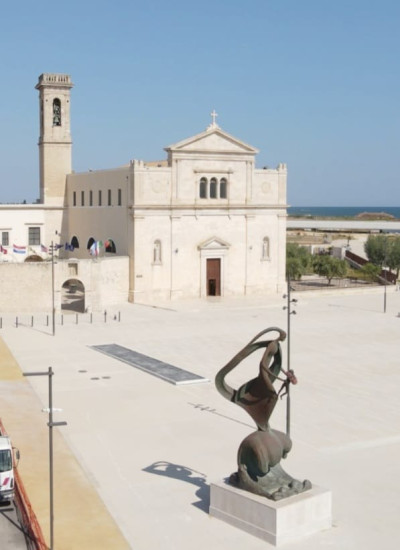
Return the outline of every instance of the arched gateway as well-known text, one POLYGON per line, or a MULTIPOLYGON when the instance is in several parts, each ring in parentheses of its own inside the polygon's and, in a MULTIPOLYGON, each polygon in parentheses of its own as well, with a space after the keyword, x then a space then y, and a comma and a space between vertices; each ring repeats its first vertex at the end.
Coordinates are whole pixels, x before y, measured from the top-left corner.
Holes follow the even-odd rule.
POLYGON ((83 283, 77 279, 69 279, 62 284, 61 303, 61 309, 81 313, 85 313, 85 289, 83 283))

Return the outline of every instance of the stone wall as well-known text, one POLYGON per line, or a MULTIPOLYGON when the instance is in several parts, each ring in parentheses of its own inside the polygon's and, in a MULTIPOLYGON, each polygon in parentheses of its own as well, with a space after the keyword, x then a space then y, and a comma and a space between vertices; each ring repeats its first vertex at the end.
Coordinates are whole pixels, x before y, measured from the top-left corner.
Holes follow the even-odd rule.
MULTIPOLYGON (((128 257, 80 260, 75 259, 63 260, 57 260, 54 265, 55 309, 60 312, 62 303, 62 287, 69 279, 76 279, 83 284, 85 291, 85 307, 90 311, 101 311, 108 306, 128 301, 128 276, 129 264, 128 257)), ((5 313, 9 312, 20 313, 51 312, 52 304, 52 267, 51 262, 39 262, 37 263, 0 263, 0 279, 1 283, 0 302, 0 312, 5 313)))

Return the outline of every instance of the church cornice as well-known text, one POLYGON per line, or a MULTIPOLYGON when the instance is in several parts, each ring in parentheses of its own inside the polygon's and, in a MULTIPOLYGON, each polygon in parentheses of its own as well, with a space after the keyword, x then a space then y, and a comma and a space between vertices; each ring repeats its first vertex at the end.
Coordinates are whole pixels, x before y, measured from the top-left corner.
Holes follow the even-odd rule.
POLYGON ((32 204, 0 204, 0 210, 9 210, 13 211, 20 210, 33 210, 38 211, 42 210, 49 211, 63 211, 67 209, 67 207, 63 206, 46 205, 42 203, 32 204))
POLYGON ((230 205, 228 206, 223 204, 217 205, 177 205, 141 205, 130 206, 129 209, 132 215, 141 212, 139 211, 147 212, 151 211, 156 212, 164 212, 169 213, 173 211, 188 212, 192 212, 196 213, 201 212, 220 212, 221 215, 228 215, 233 212, 242 212, 246 214, 250 214, 253 212, 280 210, 285 218, 288 205, 275 204, 271 205, 250 204, 246 205, 230 205))

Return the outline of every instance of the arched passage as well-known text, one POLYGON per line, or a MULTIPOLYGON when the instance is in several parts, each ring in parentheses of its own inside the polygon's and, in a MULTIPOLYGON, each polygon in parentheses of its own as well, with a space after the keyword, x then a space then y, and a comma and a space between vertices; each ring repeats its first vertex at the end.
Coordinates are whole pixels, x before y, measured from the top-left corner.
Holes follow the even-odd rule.
POLYGON ((61 309, 81 313, 85 313, 85 289, 83 283, 77 279, 69 279, 62 284, 61 301, 61 309))
POLYGON ((29 255, 24 261, 25 262, 42 262, 43 260, 43 258, 38 255, 34 254, 29 255))

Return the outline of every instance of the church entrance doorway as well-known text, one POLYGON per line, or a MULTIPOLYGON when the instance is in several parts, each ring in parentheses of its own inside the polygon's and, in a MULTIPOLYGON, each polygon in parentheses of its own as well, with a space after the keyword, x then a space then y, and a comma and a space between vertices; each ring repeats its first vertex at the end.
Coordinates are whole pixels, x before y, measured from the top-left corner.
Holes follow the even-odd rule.
POLYGON ((69 279, 62 285, 61 300, 61 309, 63 310, 72 311, 80 313, 85 313, 85 290, 84 286, 82 282, 76 279, 69 279))
POLYGON ((207 273, 206 277, 207 291, 207 296, 221 296, 221 262, 220 258, 212 258, 207 260, 207 273))

